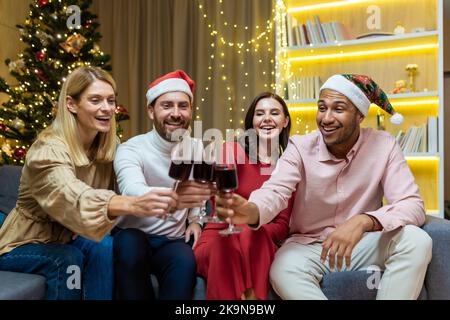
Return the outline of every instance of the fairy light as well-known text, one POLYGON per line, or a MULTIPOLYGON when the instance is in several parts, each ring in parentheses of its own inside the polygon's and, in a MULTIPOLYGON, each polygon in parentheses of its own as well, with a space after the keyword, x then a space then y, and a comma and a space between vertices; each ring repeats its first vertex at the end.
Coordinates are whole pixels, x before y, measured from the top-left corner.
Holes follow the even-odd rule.
MULTIPOLYGON (((207 94, 211 86, 211 82, 217 79, 227 87, 227 100, 231 105, 235 105, 237 101, 247 100, 245 95, 250 88, 249 84, 245 82, 243 87, 246 92, 243 92, 241 97, 236 96, 234 86, 227 71, 229 71, 225 58, 233 60, 233 56, 237 56, 241 67, 247 66, 246 60, 243 56, 247 54, 255 55, 260 53, 273 52, 272 47, 271 36, 274 31, 275 21, 275 10, 272 10, 273 14, 271 18, 265 21, 265 25, 256 25, 254 28, 255 32, 251 39, 240 41, 231 40, 224 34, 229 34, 228 32, 223 34, 217 30, 215 26, 221 26, 235 34, 237 29, 243 29, 247 31, 251 28, 247 25, 241 27, 236 23, 224 20, 225 12, 222 6, 223 0, 218 0, 214 11, 221 13, 216 21, 210 21, 210 17, 202 0, 198 0, 199 17, 203 17, 205 24, 208 28, 210 37, 209 46, 210 50, 207 80, 207 85, 202 94, 207 94), (216 57, 214 51, 218 52, 216 57)), ((237 109, 229 110, 229 120, 232 120, 236 116, 235 111, 241 112, 240 119, 236 123, 243 121, 244 114, 244 110, 240 111, 238 107, 237 109)), ((258 72, 261 72, 261 77, 265 78, 270 74, 261 68, 257 68, 258 72)), ((275 59, 269 59, 270 67, 273 70, 275 66, 275 59)), ((273 83, 263 84, 265 88, 270 87, 274 89, 275 87, 273 83)), ((264 62, 261 58, 251 56, 261 64, 264 62)), ((201 97, 200 100, 202 105, 207 103, 207 99, 201 97)), ((245 76, 248 77, 248 71, 245 76)), ((231 124, 235 121, 229 121, 231 124)), ((248 64, 249 68, 252 65, 248 64)), ((269 75, 274 77, 274 74, 269 75)))
POLYGON ((275 74, 276 82, 276 90, 280 95, 284 96, 287 88, 285 86, 282 82, 282 79, 289 79, 290 62, 287 59, 287 51, 286 49, 288 45, 287 40, 287 36, 286 21, 287 17, 285 3, 281 0, 277 0, 276 7, 277 24, 276 43, 276 48, 280 54, 275 56, 276 58, 275 74))

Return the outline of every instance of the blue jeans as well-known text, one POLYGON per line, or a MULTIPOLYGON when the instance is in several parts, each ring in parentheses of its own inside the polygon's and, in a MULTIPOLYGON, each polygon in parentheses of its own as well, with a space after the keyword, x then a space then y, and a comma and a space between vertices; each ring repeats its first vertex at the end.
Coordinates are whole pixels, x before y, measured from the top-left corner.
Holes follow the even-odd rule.
POLYGON ((155 296, 151 281, 151 274, 155 275, 158 281, 158 299, 163 300, 192 300, 196 277, 196 267, 195 258, 191 246, 182 239, 169 239, 165 236, 149 235, 138 229, 117 229, 113 230, 114 244, 114 259, 115 279, 118 299, 131 300, 154 300, 155 296))
POLYGON ((47 244, 26 244, 16 248, 0 257, 0 270, 33 274, 37 274, 45 277, 47 286, 46 295, 47 300, 110 300, 113 296, 113 279, 114 281, 112 246, 112 238, 108 235, 99 243, 79 236, 68 244, 51 243, 47 244))

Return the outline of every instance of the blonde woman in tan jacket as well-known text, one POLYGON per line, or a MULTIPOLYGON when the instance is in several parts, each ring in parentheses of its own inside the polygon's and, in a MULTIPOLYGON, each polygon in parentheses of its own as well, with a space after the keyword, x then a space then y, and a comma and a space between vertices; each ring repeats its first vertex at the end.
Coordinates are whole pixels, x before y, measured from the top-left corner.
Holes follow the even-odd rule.
POLYGON ((47 299, 111 299, 113 295, 113 282, 112 241, 108 234, 115 224, 115 218, 120 215, 131 215, 143 217, 163 215, 168 207, 182 206, 173 191, 155 191, 139 197, 128 197, 116 195, 114 188, 113 162, 118 141, 115 132, 116 85, 111 76, 100 68, 82 67, 72 72, 64 83, 59 98, 57 115, 52 125, 42 132, 29 150, 22 173, 17 205, 8 216, 0 231, 0 270, 39 274, 47 278, 47 299))

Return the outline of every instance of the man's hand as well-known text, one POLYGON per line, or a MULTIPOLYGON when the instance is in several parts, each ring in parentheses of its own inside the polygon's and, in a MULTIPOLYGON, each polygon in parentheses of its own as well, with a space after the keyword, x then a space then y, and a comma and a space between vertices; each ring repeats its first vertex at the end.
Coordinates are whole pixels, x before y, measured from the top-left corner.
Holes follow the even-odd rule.
POLYGON ((361 239, 364 233, 372 230, 373 223, 370 217, 365 214, 360 214, 355 216, 336 228, 334 232, 332 232, 322 244, 321 262, 324 263, 328 254, 329 260, 329 265, 331 270, 334 270, 336 254, 337 256, 337 268, 339 272, 342 268, 344 257, 347 268, 350 268, 352 250, 361 239))
POLYGON ((239 195, 234 193, 221 193, 216 196, 216 210, 218 217, 227 221, 237 224, 245 224, 254 225, 259 223, 259 210, 257 206, 253 203, 247 201, 246 199, 239 195))
POLYGON ((180 210, 188 208, 202 207, 204 202, 210 198, 213 194, 214 190, 212 184, 206 183, 200 183, 193 181, 183 181, 179 183, 176 191, 178 198, 177 210, 180 210))
POLYGON ((188 243, 192 234, 194 235, 194 242, 192 248, 193 249, 194 249, 198 240, 200 236, 202 231, 201 227, 198 223, 194 222, 190 223, 186 230, 185 235, 185 242, 188 243))

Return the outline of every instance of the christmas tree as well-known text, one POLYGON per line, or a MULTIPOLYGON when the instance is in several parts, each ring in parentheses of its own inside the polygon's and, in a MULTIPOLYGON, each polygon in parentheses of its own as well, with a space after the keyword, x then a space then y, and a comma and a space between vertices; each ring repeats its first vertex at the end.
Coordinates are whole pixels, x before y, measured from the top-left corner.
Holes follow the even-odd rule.
MULTIPOLYGON (((29 16, 23 25, 17 25, 21 35, 21 39, 27 46, 14 62, 9 59, 5 61, 9 68, 11 75, 17 79, 18 85, 12 86, 8 85, 4 79, 0 78, 0 91, 5 93, 10 97, 0 108, 0 164, 23 164, 27 151, 39 133, 51 123, 55 113, 59 92, 66 76, 76 68, 82 66, 95 66, 110 71, 109 61, 110 57, 102 52, 98 45, 101 36, 96 30, 99 25, 96 21, 97 16, 88 11, 92 0, 34 0, 30 6, 29 16)), ((128 119, 127 111, 121 106, 116 107, 116 118, 117 122, 128 119)), ((118 125, 118 135, 121 136, 121 129, 118 125)))

